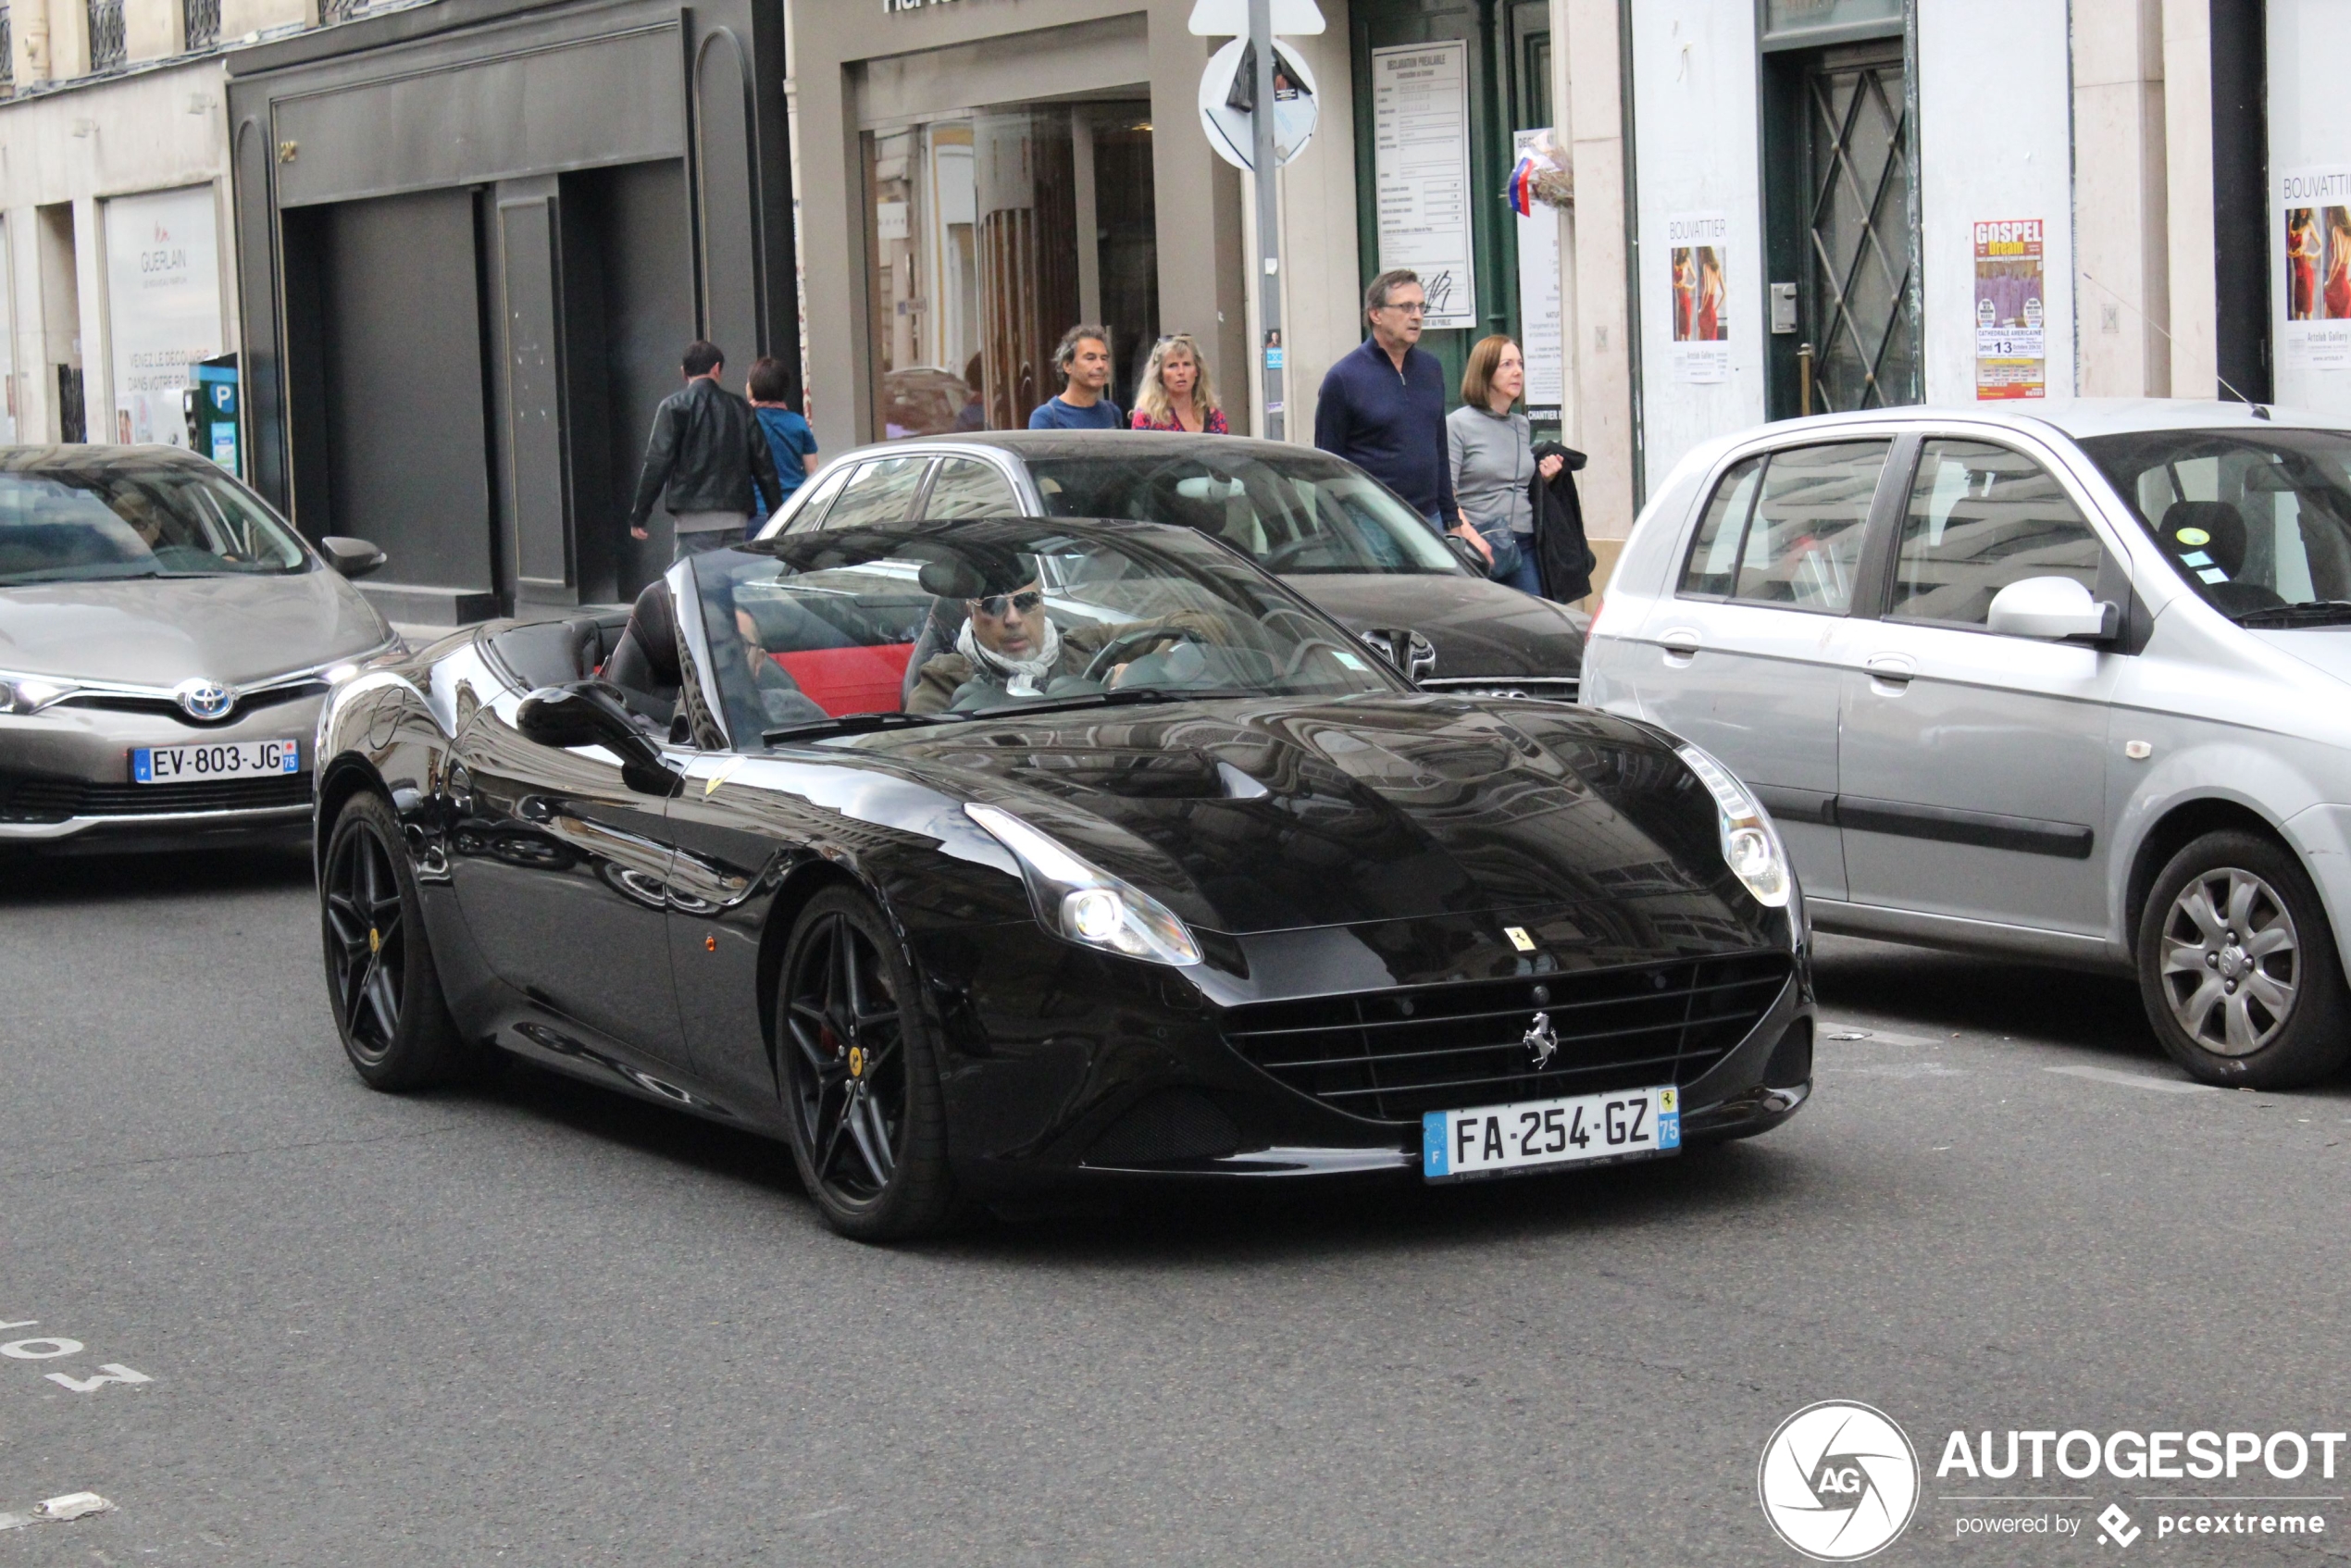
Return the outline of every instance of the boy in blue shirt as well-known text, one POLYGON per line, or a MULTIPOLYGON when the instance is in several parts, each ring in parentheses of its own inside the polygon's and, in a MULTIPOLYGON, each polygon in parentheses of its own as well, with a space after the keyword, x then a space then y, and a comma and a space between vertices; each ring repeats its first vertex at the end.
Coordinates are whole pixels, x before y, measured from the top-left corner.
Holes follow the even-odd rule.
MULTIPOLYGON (((789 405, 790 388, 790 376, 781 361, 764 355, 755 361, 749 374, 746 391, 759 427, 772 453, 781 489, 778 511, 818 467, 816 442, 809 422, 789 405)), ((755 535, 767 519, 755 515, 750 521, 746 535, 755 535)))
POLYGON ((1112 375, 1112 354, 1107 328, 1083 325, 1069 329, 1057 348, 1053 362, 1067 382, 1064 391, 1039 406, 1028 418, 1029 429, 1125 429, 1126 421, 1119 407, 1104 394, 1112 375))

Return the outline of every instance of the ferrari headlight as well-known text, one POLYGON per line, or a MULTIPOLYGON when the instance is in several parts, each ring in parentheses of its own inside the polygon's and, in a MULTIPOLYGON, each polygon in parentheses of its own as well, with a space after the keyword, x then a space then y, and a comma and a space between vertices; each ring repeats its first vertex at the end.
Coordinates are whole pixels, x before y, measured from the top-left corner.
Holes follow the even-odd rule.
POLYGON ((1785 855, 1768 815, 1741 784, 1715 760, 1695 746, 1682 745, 1676 753, 1705 786, 1717 804, 1722 851, 1725 863, 1758 902, 1768 907, 1785 907, 1789 902, 1794 884, 1785 855))
POLYGON ((1200 950, 1181 919, 1147 893, 1093 865, 1014 814, 991 805, 970 803, 964 808, 970 818, 1009 850, 1021 865, 1039 920, 1049 930, 1070 940, 1146 961, 1179 966, 1200 963, 1200 950))
POLYGON ((0 672, 0 714, 24 716, 37 713, 73 694, 78 690, 72 683, 47 678, 15 675, 0 672))

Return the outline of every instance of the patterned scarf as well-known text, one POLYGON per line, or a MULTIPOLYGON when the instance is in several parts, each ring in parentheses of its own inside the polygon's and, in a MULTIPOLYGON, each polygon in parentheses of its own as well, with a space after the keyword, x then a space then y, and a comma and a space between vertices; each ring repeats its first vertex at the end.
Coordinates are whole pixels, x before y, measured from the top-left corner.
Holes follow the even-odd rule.
POLYGON ((1008 694, 1020 697, 1042 695, 1039 683, 1050 675, 1061 653, 1061 635, 1050 617, 1043 617, 1042 647, 1034 658, 1014 661, 989 649, 976 639, 971 622, 967 619, 957 635, 956 649, 978 671, 991 672, 1003 678, 1008 694))

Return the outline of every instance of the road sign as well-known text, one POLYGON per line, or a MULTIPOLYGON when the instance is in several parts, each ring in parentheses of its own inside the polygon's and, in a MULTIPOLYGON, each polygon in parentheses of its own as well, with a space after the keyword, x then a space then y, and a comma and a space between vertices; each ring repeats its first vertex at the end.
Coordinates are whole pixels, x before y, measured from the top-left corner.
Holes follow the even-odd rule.
MULTIPOLYGON (((1238 36, 1218 50, 1206 68, 1200 86, 1199 106, 1202 127, 1213 148, 1230 164, 1245 170, 1252 169, 1253 127, 1250 107, 1254 102, 1253 83, 1241 81, 1248 42, 1238 36)), ((1318 94, 1312 74, 1297 53, 1276 39, 1274 43, 1275 65, 1275 146, 1282 165, 1294 159, 1310 142, 1317 121, 1318 94)))
MULTIPOLYGON (((1248 0, 1197 0, 1188 23, 1188 32, 1200 36, 1245 37, 1249 32, 1248 0)), ((1272 0, 1272 31, 1278 36, 1319 35, 1325 31, 1325 22, 1314 0, 1272 0)))

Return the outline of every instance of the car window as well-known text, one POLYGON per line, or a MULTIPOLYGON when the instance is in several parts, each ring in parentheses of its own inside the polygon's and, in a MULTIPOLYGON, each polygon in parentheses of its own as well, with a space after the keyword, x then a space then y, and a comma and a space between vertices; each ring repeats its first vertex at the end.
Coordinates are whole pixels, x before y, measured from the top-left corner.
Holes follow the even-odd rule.
POLYGON ((827 515, 823 526, 827 530, 849 527, 902 521, 906 517, 929 459, 909 456, 868 461, 859 467, 838 502, 827 515))
POLYGON ((1739 549, 1762 469, 1762 458, 1753 456, 1734 466, 1721 479, 1704 513, 1682 581, 1683 593, 1718 597, 1728 597, 1735 583, 1739 549))
POLYGON ((1021 508, 1007 479, 991 465, 976 458, 949 457, 942 460, 924 509, 927 518, 954 518, 1020 515, 1021 508))
POLYGON ((0 474, 0 585, 143 578, 170 578, 293 573, 310 569, 311 560, 291 531, 250 494, 206 466, 130 460, 77 467, 64 462, 30 466, 0 474))
POLYGON ((2079 442, 2133 511, 2180 577, 2207 603, 2242 624, 2282 628, 2351 623, 2351 432, 2285 428, 2260 430, 2170 429, 2087 438, 2079 442))
POLYGON ((1035 457, 1027 463, 1048 515, 1076 518, 1117 518, 1180 524, 1218 538, 1276 574, 1460 574, 1462 569, 1438 535, 1391 492, 1354 466, 1318 452, 1298 450, 1274 454, 1219 440, 1176 448, 1140 442, 1118 452, 1110 443, 1083 457, 1035 457))
POLYGON ((1702 520, 1684 578, 1683 591, 1822 613, 1843 614, 1848 611, 1872 499, 1890 442, 1878 440, 1788 448, 1740 465, 1725 474, 1702 520))
POLYGON ((820 528, 827 510, 838 497, 856 466, 844 464, 827 476, 796 511, 789 527, 790 531, 797 532, 820 528))
POLYGON ((2005 586, 2028 578, 2062 575, 2095 590, 2102 556, 2096 536, 2055 477, 2033 459, 2011 450, 1984 443, 1947 440, 1924 442, 1912 483, 1897 554, 1888 618, 1977 627, 1985 625, 1992 598, 2005 586))
POLYGON ((1868 516, 1890 442, 1873 441, 1786 449, 1771 454, 1747 531, 1734 598, 1841 615, 1849 608, 1868 516))

